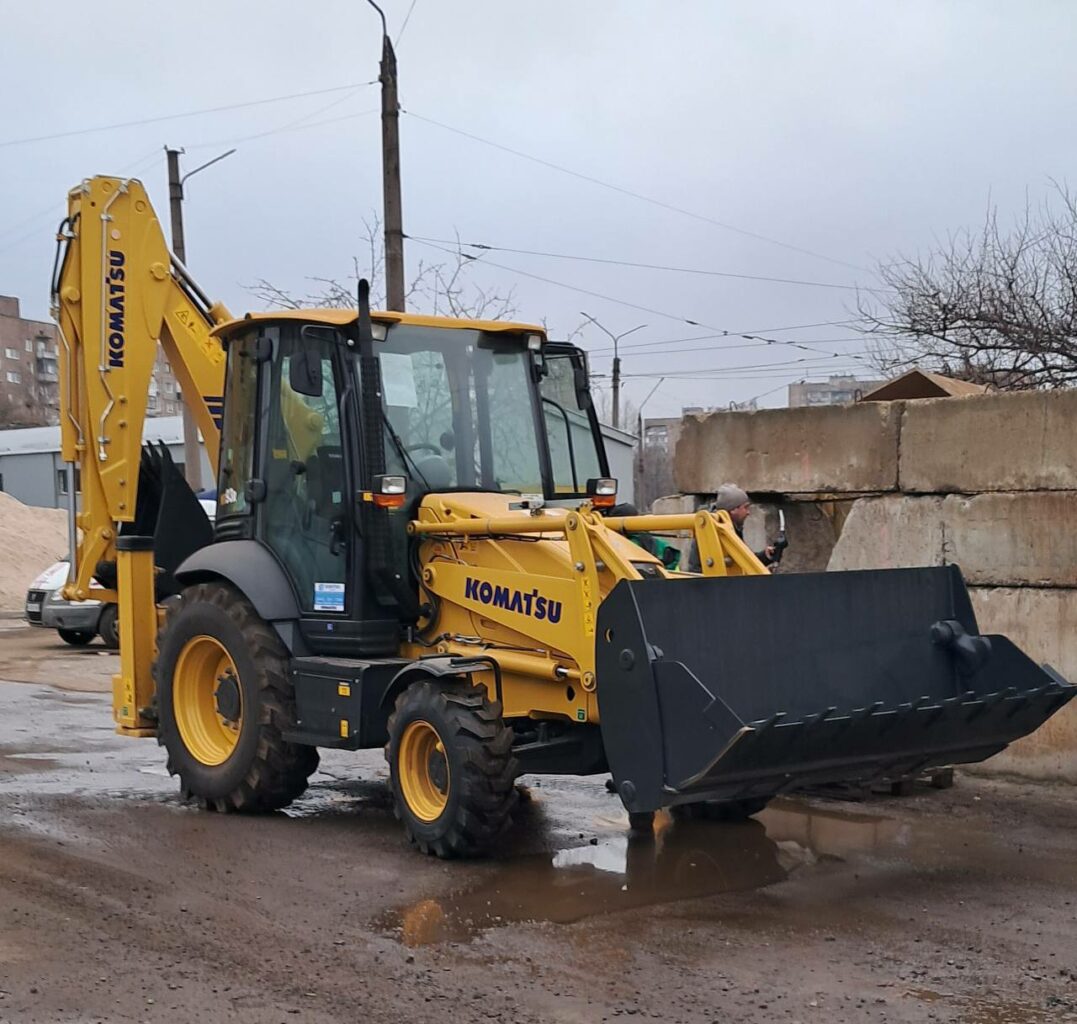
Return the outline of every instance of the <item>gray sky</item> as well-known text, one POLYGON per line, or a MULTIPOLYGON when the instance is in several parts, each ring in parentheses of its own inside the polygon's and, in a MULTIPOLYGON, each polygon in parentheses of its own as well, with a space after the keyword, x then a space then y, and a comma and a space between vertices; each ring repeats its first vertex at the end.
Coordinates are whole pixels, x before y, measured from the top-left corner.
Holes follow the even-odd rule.
MULTIPOLYGON (((1077 17, 1068 2, 770 2, 455 2, 417 0, 399 46, 405 230, 413 236, 460 239, 516 249, 870 288, 876 259, 928 249, 949 231, 980 222, 990 201, 1006 220, 1068 175, 1076 157, 1077 17), (478 142, 419 119, 430 119, 682 210, 675 212, 478 142)), ((186 147, 185 170, 234 145, 239 152, 187 183, 187 262, 203 287, 238 313, 261 306, 245 288, 259 278, 304 294, 310 277, 345 277, 362 249, 362 222, 381 209, 377 87, 369 86, 117 129, 16 144, 12 141, 367 82, 377 77, 381 23, 363 1, 184 0, 181 19, 170 25, 167 4, 126 4, 90 22, 85 3, 2 1, 0 164, 0 292, 20 296, 25 314, 45 319, 54 230, 68 188, 94 172, 139 176, 167 220, 164 144, 186 147)), ((856 292, 497 252, 471 268, 471 278, 486 289, 514 292, 520 320, 545 321, 556 338, 578 327, 584 309, 617 334, 643 323, 621 350, 627 397, 639 403, 667 371, 670 375, 645 406, 648 415, 677 414, 683 405, 721 406, 775 389, 760 404, 783 405, 788 381, 855 367, 864 343, 845 326, 781 329, 850 319, 856 292), (800 341, 821 352, 715 336, 718 329, 800 341)), ((608 340, 592 327, 580 336, 597 374, 609 374, 608 340)), ((412 0, 384 0, 392 37, 396 37, 412 0)), ((413 240, 406 247, 407 266, 448 257, 413 240)))

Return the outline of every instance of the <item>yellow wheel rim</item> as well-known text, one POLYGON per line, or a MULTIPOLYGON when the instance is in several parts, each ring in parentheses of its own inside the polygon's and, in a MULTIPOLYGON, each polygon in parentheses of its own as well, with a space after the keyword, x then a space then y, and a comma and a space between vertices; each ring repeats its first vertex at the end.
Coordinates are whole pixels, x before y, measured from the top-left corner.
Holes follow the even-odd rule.
POLYGON ((398 778, 403 797, 411 813, 424 822, 434 822, 443 812, 448 802, 449 786, 449 770, 444 745, 434 727, 426 721, 416 720, 407 724, 400 738, 397 761, 398 778))
POLYGON ((209 766, 220 765, 230 757, 238 743, 242 721, 242 700, 238 673, 231 657, 221 641, 209 636, 199 635, 188 640, 182 649, 177 660, 172 680, 173 710, 180 736, 189 753, 203 764, 209 766))

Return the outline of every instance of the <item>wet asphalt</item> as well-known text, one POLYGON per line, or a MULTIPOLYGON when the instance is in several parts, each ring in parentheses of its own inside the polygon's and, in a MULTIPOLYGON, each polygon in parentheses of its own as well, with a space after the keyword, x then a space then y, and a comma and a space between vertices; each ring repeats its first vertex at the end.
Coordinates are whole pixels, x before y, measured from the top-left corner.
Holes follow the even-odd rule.
POLYGON ((530 794, 497 856, 477 862, 443 863, 412 851, 393 817, 381 751, 326 753, 307 793, 284 813, 257 818, 205 814, 182 804, 155 741, 122 739, 112 731, 108 685, 119 658, 97 646, 70 649, 49 633, 0 619, 0 1021, 597 1021, 636 1016, 669 1021, 958 1021, 975 1024, 1077 1020, 1077 795, 1071 787, 1023 785, 959 775, 953 790, 855 802, 814 797, 781 800, 747 823, 674 822, 662 813, 649 835, 629 834, 626 814, 600 778, 524 778, 530 794))

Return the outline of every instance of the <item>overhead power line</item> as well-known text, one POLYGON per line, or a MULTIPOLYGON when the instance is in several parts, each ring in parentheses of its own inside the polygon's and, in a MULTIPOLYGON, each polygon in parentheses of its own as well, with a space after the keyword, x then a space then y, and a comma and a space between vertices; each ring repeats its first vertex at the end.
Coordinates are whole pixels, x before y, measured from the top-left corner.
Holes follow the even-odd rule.
POLYGON ((849 268, 871 273, 868 268, 762 234, 748 230, 649 196, 496 142, 403 108, 401 112, 415 119, 469 139, 570 176, 613 191, 666 210, 760 241, 849 268))
POLYGON ((746 400, 745 404, 750 405, 760 399, 768 396, 784 388, 788 388, 793 383, 804 383, 804 377, 799 380, 792 382, 786 381, 764 392, 753 396, 746 400))
POLYGON ((400 43, 409 23, 416 4, 417 0, 411 0, 411 3, 401 26, 397 34, 395 45, 398 50, 400 43))
POLYGON ((450 239, 439 239, 408 235, 414 240, 438 244, 453 245, 458 244, 466 248, 548 258, 703 276, 799 286, 853 291, 888 292, 893 290, 872 288, 853 284, 842 284, 685 267, 645 263, 615 259, 498 246, 484 243, 461 242, 450 239))
POLYGON ((366 110, 311 122, 291 124, 246 136, 235 137, 227 139, 187 145, 185 150, 195 150, 236 144, 253 141, 287 132, 302 131, 372 115, 379 112, 378 109, 372 108, 366 110))
MULTIPOLYGON (((711 330, 723 337, 738 337, 765 345, 778 345, 835 357, 840 354, 786 339, 777 339, 744 332, 730 331, 695 319, 646 306, 522 270, 468 254, 416 239, 412 240, 450 256, 462 255, 466 258, 511 273, 647 313, 692 326, 711 330)), ((861 359, 864 357, 851 353, 844 353, 843 358, 861 359)))
MULTIPOLYGON (((623 350, 631 348, 631 355, 637 357, 676 355, 700 352, 725 352, 744 349, 756 349, 759 345, 754 343, 717 346, 713 344, 704 346, 680 347, 673 347, 661 342, 647 343, 647 347, 625 345, 619 347, 623 350)), ((855 338, 853 339, 810 339, 810 343, 818 345, 856 342, 861 343, 863 339, 855 338)), ((613 352, 612 346, 603 346, 596 348, 587 348, 590 355, 605 355, 613 352)), ((848 358, 853 354, 847 351, 844 355, 848 358)), ((716 340, 721 340, 719 335, 716 340)))
MULTIPOLYGON (((785 331, 802 330, 828 326, 842 327, 844 323, 856 323, 856 321, 844 321, 840 322, 829 322, 764 329, 746 329, 748 333, 755 335, 779 333, 785 331)), ((696 334, 692 336, 663 339, 659 341, 643 341, 631 344, 622 347, 648 346, 654 344, 670 345, 683 342, 694 342, 721 338, 728 335, 716 334, 700 335, 696 334)), ((863 340, 859 337, 838 339, 807 339, 817 344, 834 343, 844 343, 863 340)), ((861 335, 865 333, 858 328, 843 327, 847 330, 855 330, 861 335)), ((731 332, 739 335, 740 332, 731 332)), ((590 351, 602 351, 599 349, 590 351)))
MULTIPOLYGON (((751 370, 781 371, 799 367, 800 370, 823 371, 828 369, 827 363, 832 361, 826 357, 803 357, 796 359, 779 361, 771 363, 734 364, 729 366, 709 367, 696 367, 681 369, 663 369, 662 373, 670 377, 685 376, 695 376, 700 374, 737 372, 751 370)), ((639 376, 651 376, 647 372, 625 373, 625 378, 639 376)), ((848 365, 848 359, 841 361, 842 366, 848 365)))
MULTIPOLYGON (((45 221, 51 220, 54 226, 59 219, 66 204, 66 199, 58 199, 32 216, 0 230, 0 239, 30 224, 41 225, 45 221)), ((46 238, 41 227, 36 226, 15 238, 6 240, 0 243, 0 254, 7 253, 33 238, 46 238)), ((159 159, 160 147, 156 147, 118 170, 118 174, 123 175, 134 174, 150 163, 159 159)))
MULTIPOLYGON (((691 381, 708 380, 722 382, 753 380, 769 381, 780 379, 788 381, 807 380, 805 369, 771 372, 753 372, 727 375, 711 372, 702 372, 691 375, 691 381)), ((860 368, 834 368, 825 371, 828 376, 853 377, 860 368)), ((624 375, 634 380, 653 379, 670 376, 666 373, 657 371, 653 373, 624 375)), ((824 372, 821 367, 815 370, 808 371, 811 376, 820 375, 824 372)), ((673 377, 680 382, 684 377, 673 377)))
POLYGON ((353 83, 345 85, 213 107, 86 128, 76 129, 44 135, 0 141, 0 148, 4 148, 21 145, 95 133, 203 115, 276 103, 296 99, 355 89, 375 84, 375 81, 353 83))
POLYGON ((827 321, 800 325, 747 329, 752 333, 764 333, 769 334, 797 330, 804 330, 832 326, 848 330, 861 330, 855 326, 859 321, 853 319, 838 321, 827 321))

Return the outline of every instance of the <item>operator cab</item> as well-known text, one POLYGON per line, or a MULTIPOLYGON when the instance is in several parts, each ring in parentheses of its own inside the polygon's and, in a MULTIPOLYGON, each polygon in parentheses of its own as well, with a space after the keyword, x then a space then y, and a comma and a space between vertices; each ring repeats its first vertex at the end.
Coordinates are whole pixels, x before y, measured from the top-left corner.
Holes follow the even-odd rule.
POLYGON ((267 549, 285 572, 298 612, 298 628, 310 653, 380 656, 397 652, 403 628, 420 614, 406 528, 426 494, 451 491, 488 492, 576 505, 588 497, 588 481, 609 476, 600 430, 589 396, 585 355, 573 345, 547 342, 541 328, 523 324, 458 320, 393 313, 371 315, 369 349, 364 358, 357 313, 345 310, 305 310, 253 315, 217 329, 227 352, 226 388, 222 428, 216 540, 254 539, 267 549), (382 509, 373 494, 387 478, 403 478, 403 504, 398 510, 382 509))

